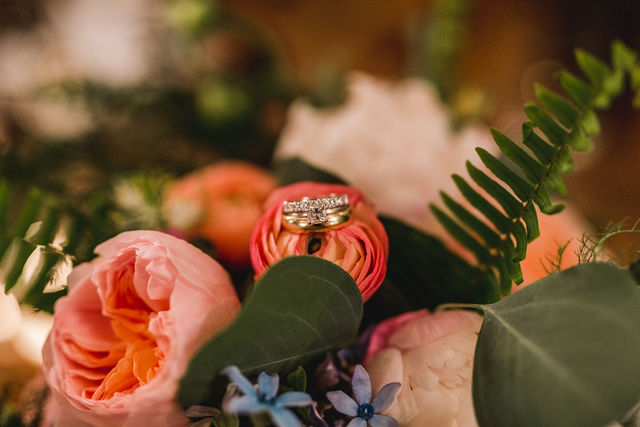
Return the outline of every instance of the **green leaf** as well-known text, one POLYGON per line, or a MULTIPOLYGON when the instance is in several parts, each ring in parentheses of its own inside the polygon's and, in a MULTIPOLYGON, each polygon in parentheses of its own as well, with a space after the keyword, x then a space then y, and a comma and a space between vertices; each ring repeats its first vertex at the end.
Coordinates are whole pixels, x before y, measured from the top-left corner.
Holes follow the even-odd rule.
POLYGON ((594 56, 581 49, 577 49, 575 53, 576 59, 580 67, 592 83, 597 87, 602 87, 604 83, 611 71, 606 64, 594 56))
POLYGON ((593 110, 587 109, 584 114, 580 121, 580 127, 588 137, 596 135, 600 132, 600 126, 599 121, 593 110))
POLYGON ((535 88, 536 96, 544 107, 557 116, 558 120, 566 127, 573 127, 579 116, 578 112, 567 100, 539 84, 535 84, 535 88))
POLYGON ((612 45, 612 61, 616 69, 628 69, 636 62, 637 54, 626 46, 625 44, 618 40, 615 40, 612 45))
POLYGON ((536 212, 534 204, 529 204, 523 214, 523 220, 525 221, 527 232, 527 238, 529 242, 530 242, 537 238, 540 234, 538 221, 536 212))
POLYGON ((222 369, 230 365, 237 365, 247 376, 261 371, 272 372, 289 372, 314 357, 333 349, 346 347, 355 340, 362 315, 362 296, 356 284, 349 274, 333 263, 314 256, 299 256, 287 258, 270 267, 257 283, 234 320, 227 328, 208 341, 193 357, 185 374, 180 381, 178 400, 184 408, 207 401, 214 395, 219 395, 224 391, 212 385, 222 369))
POLYGON ((4 228, 6 223, 8 214, 10 197, 11 197, 10 192, 9 186, 6 180, 0 178, 0 229, 4 228))
POLYGON ((34 244, 21 239, 13 239, 10 245, 3 256, 0 265, 0 284, 4 285, 5 293, 8 293, 17 283, 23 272, 25 264, 31 255, 38 248, 34 244))
POLYGON ((547 164, 551 162, 556 151, 554 147, 550 145, 535 133, 533 124, 530 122, 525 122, 522 127, 522 133, 523 143, 536 157, 543 164, 547 164))
POLYGON ((16 221, 13 232, 15 236, 24 237, 27 233, 27 231, 32 224, 37 221, 39 212, 41 208, 43 196, 41 192, 35 189, 31 189, 28 194, 27 199, 22 209, 19 217, 16 221))
POLYGON ((594 98, 596 93, 595 90, 582 80, 566 70, 558 72, 557 77, 561 85, 567 92, 575 103, 582 107, 590 107, 594 98))
POLYGON ((587 134, 586 136, 586 131, 583 125, 575 129, 570 133, 568 141, 569 146, 575 151, 586 152, 590 151, 593 147, 592 141, 587 134))
POLYGON ((520 177, 499 160, 482 148, 479 147, 475 149, 484 165, 500 179, 509 186, 517 197, 522 201, 527 201, 533 192, 533 186, 520 177))
POLYGON ((637 359, 640 352, 640 291, 629 273, 607 264, 584 264, 540 280, 498 303, 483 306, 485 318, 479 334, 474 361, 473 384, 474 405, 480 426, 547 426, 603 426, 618 420, 637 403, 640 396, 640 364, 637 359))
POLYGON ((500 241, 500 236, 496 233, 480 219, 479 219, 472 213, 445 193, 441 191, 440 196, 447 207, 457 218, 468 226, 482 238, 489 247, 496 247, 500 241))
POLYGON ((464 197, 490 221, 502 232, 508 232, 510 228, 510 223, 509 219, 476 191, 461 177, 455 174, 451 176, 454 182, 464 197))
MULTIPOLYGON (((481 274, 477 268, 468 264, 463 258, 452 252, 438 239, 415 228, 389 217, 380 217, 389 238, 389 257, 386 281, 367 304, 369 306, 389 285, 393 285, 395 290, 402 295, 409 306, 405 311, 427 308, 432 309, 440 304, 448 302, 474 302, 481 301, 490 302, 497 301, 500 296, 495 278, 481 274)), ((385 298, 384 303, 385 308, 391 303, 385 298)))
POLYGON ((560 127, 553 119, 553 118, 533 103, 527 103, 525 106, 525 112, 527 116, 535 126, 539 128, 548 138, 550 143, 557 146, 563 144, 568 133, 560 127))
POLYGON ((545 170, 544 166, 534 159, 514 142, 502 133, 494 129, 491 129, 492 136, 501 151, 520 168, 528 179, 532 182, 537 182, 544 176, 545 170))
POLYGON ((298 366, 296 370, 287 375, 287 381, 288 385, 292 387, 296 391, 306 392, 307 386, 307 379, 305 370, 302 366, 298 366))
POLYGON ((519 215, 522 204, 503 187, 490 177, 467 161, 466 166, 470 176, 476 183, 496 200, 510 217, 515 217, 519 215))

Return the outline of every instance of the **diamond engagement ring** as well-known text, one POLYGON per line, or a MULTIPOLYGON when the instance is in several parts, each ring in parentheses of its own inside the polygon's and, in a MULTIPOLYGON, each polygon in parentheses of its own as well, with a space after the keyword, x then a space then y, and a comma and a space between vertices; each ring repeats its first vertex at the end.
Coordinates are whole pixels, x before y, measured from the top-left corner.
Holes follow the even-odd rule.
POLYGON ((336 195, 332 194, 330 195, 317 198, 311 198, 305 197, 298 201, 287 201, 283 202, 283 216, 282 221, 285 228, 290 231, 299 232, 313 230, 313 231, 322 230, 337 226, 346 223, 351 217, 351 208, 347 194, 336 195))

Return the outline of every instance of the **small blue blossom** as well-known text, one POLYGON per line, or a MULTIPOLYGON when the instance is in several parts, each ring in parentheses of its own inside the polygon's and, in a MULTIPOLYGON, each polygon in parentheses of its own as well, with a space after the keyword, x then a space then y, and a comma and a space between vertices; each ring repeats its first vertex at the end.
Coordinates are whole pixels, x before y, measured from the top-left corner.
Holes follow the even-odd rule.
POLYGON ((306 393, 294 391, 284 393, 277 397, 280 377, 276 374, 271 376, 262 371, 258 377, 258 383, 255 387, 240 371, 237 366, 229 366, 222 371, 238 388, 244 395, 231 398, 224 406, 224 412, 243 415, 267 412, 275 425, 279 427, 302 427, 301 421, 287 408, 308 406, 313 403, 312 398, 306 393))
POLYGON ((378 413, 385 410, 393 403, 395 396, 401 385, 399 382, 390 383, 383 386, 374 398, 371 401, 371 384, 369 375, 361 365, 356 365, 352 379, 352 388, 355 400, 342 391, 333 391, 326 393, 326 397, 332 404, 337 411, 349 416, 354 417, 346 427, 365 427, 368 425, 371 427, 397 427, 398 423, 394 418, 378 413))

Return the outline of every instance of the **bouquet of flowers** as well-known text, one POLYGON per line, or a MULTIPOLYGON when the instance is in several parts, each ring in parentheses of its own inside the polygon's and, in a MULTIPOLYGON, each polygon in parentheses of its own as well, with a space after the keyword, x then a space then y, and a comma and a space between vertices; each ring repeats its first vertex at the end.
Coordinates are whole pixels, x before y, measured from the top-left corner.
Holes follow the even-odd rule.
POLYGON ((562 177, 573 169, 572 151, 587 151, 600 126, 595 111, 607 108, 628 82, 640 95, 640 62, 633 51, 616 41, 610 65, 581 50, 576 57, 586 79, 564 70, 558 74, 564 96, 537 85, 537 103, 526 104, 521 141, 516 142, 499 131, 472 126, 453 132, 450 116, 429 84, 417 79, 391 83, 360 73, 349 74, 347 102, 327 113, 299 100, 292 104, 269 171, 250 162, 221 160, 175 179, 161 174, 137 175, 113 184, 113 206, 87 215, 44 193, 12 194, 9 181, 0 181, 0 273, 7 296, 0 299, 5 325, 14 342, 0 341, 19 358, 21 332, 19 301, 53 313, 42 356, 42 377, 26 389, 29 410, 3 416, 2 423, 53 426, 351 426, 473 426, 637 425, 640 396, 640 300, 638 263, 623 268, 608 260, 603 243, 621 227, 593 237, 577 212, 558 203, 555 196, 566 192, 562 177), (17 199, 23 208, 11 212, 17 199))

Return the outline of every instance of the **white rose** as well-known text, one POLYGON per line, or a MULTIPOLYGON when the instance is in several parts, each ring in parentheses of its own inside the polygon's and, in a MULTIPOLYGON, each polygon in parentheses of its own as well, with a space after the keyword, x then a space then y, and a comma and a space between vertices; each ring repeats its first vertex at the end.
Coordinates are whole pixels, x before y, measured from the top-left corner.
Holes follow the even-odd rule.
POLYGON ((457 133, 452 129, 448 112, 439 100, 434 88, 421 80, 409 79, 394 83, 382 80, 360 73, 352 73, 349 78, 348 99, 345 104, 331 111, 321 111, 299 101, 291 106, 287 123, 276 150, 276 158, 299 157, 312 165, 336 174, 362 190, 377 206, 380 212, 399 218, 410 224, 432 232, 438 229, 428 207, 429 202, 439 202, 438 191, 442 189, 454 195, 458 193, 450 177, 453 172, 465 175, 465 160, 476 158, 474 150, 477 145, 495 151, 487 128, 468 127, 457 133))
POLYGON ((366 366, 371 378, 372 390, 377 391, 385 384, 392 382, 402 382, 395 401, 384 413, 393 417, 404 427, 464 427, 477 425, 473 408, 471 386, 474 351, 482 318, 475 313, 457 310, 440 312, 433 314, 423 310, 387 320, 379 325, 373 333, 369 350, 366 366))
POLYGON ((31 308, 25 307, 21 308, 12 294, 6 295, 4 291, 0 291, 0 340, 0 383, 26 381, 38 371, 42 360, 42 347, 52 325, 52 316, 43 312, 36 312, 31 308))

